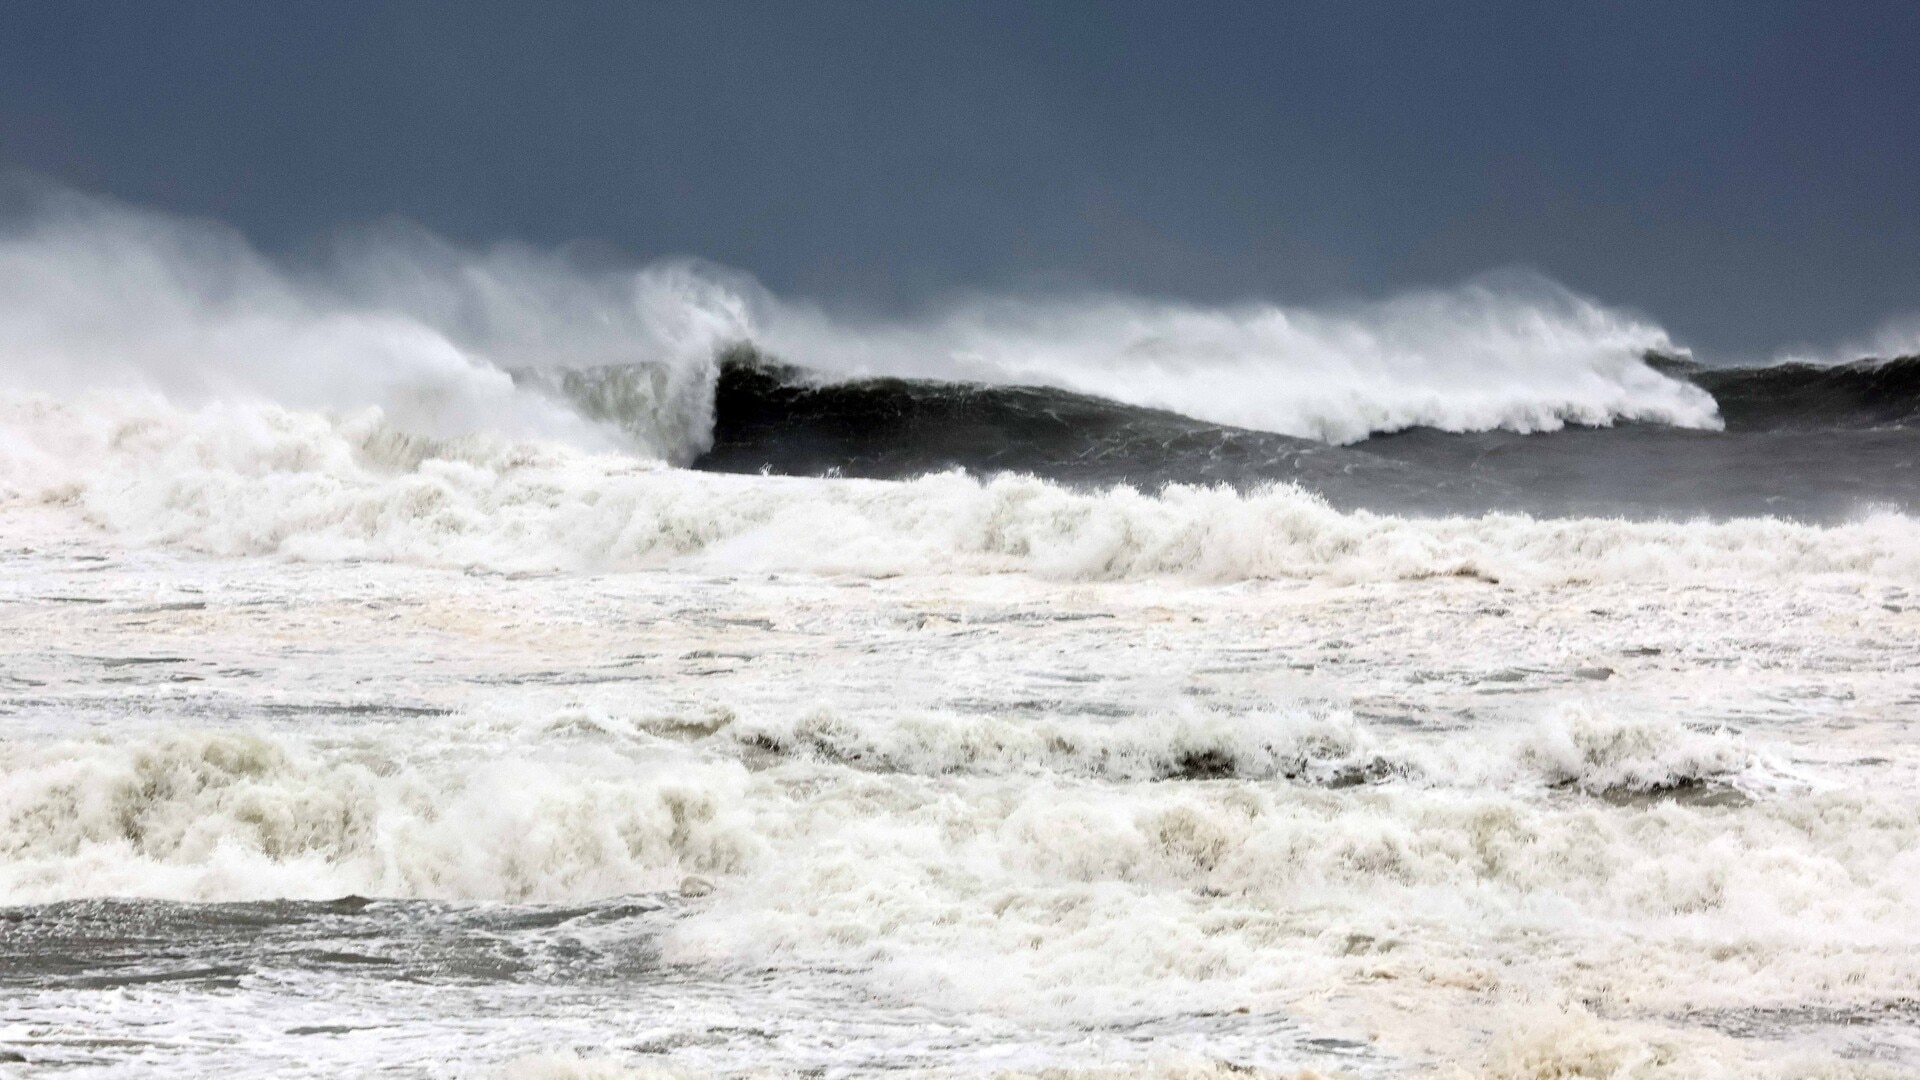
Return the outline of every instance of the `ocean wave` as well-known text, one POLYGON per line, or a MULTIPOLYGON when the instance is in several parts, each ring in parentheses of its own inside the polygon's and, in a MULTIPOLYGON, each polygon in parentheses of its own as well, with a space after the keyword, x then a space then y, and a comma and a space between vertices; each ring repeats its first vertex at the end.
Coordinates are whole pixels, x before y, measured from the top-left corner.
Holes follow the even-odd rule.
POLYGON ((66 192, 46 192, 0 234, 0 382, 64 395, 104 387, 144 386, 187 406, 249 398, 297 408, 350 409, 377 405, 408 431, 439 436, 478 433, 559 438, 587 447, 623 442, 631 451, 684 465, 708 446, 718 356, 743 343, 832 379, 887 376, 1058 388, 1241 428, 1342 444, 1413 426, 1530 432, 1632 419, 1703 428, 1719 424, 1709 395, 1646 364, 1645 353, 1675 348, 1659 327, 1588 300, 1538 276, 1511 272, 1380 301, 1309 308, 1256 303, 1215 307, 1115 295, 968 299, 891 321, 837 316, 816 305, 776 297, 744 275, 687 259, 609 269, 573 254, 508 245, 468 252, 416 228, 392 227, 349 235, 308 266, 280 265, 219 224, 172 218, 66 192), (636 366, 651 373, 617 388, 618 425, 594 424, 533 388, 578 381, 565 372, 636 366), (517 387, 508 371, 534 375, 517 387))

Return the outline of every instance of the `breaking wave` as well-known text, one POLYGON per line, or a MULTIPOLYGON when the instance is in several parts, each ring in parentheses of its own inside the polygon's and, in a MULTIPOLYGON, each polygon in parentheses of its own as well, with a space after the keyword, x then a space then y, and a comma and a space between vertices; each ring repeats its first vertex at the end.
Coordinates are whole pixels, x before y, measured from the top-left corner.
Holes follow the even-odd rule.
POLYGON ((1599 796, 1640 795, 1719 785, 1769 785, 1779 781, 1741 740, 1728 731, 1695 732, 1671 723, 1631 722, 1568 706, 1521 731, 1489 734, 1469 749, 1382 738, 1344 710, 1300 709, 1274 713, 1194 712, 1108 721, 1053 717, 929 714, 854 723, 825 708, 782 719, 742 719, 725 723, 720 736, 750 747, 872 771, 932 776, 956 774, 996 775, 1048 773, 1117 782, 1225 779, 1284 780, 1332 789, 1391 781, 1430 786, 1561 788, 1599 796))
POLYGON ((0 822, 0 903, 118 894, 209 900, 362 895, 528 901, 585 899, 674 887, 690 871, 715 872, 742 866, 752 842, 735 810, 745 776, 736 766, 635 776, 634 766, 597 771, 553 763, 488 761, 408 767, 382 759, 377 750, 346 757, 324 755, 294 742, 255 736, 198 732, 112 743, 0 744, 0 822))
POLYGON ((623 268, 574 250, 547 252, 510 244, 469 252, 412 227, 393 226, 352 235, 305 264, 272 260, 219 224, 170 218, 64 192, 34 191, 10 201, 21 206, 0 231, 0 381, 66 395, 94 388, 144 386, 186 406, 243 399, 333 411, 376 405, 406 431, 441 436, 476 433, 557 438, 596 448, 618 442, 644 455, 685 464, 709 446, 717 356, 742 342, 830 378, 890 376, 1052 387, 1253 430, 1338 443, 1413 426, 1531 431, 1632 419, 1708 428, 1718 423, 1710 396, 1647 365, 1644 353, 1674 348, 1658 327, 1587 300, 1537 276, 1511 273, 1382 301, 1314 309, 1257 304, 1213 308, 1115 295, 969 299, 905 320, 854 319, 772 295, 743 275, 685 259, 623 268), (621 422, 596 425, 539 387, 584 390, 568 372, 636 365, 650 373, 598 388, 621 422))

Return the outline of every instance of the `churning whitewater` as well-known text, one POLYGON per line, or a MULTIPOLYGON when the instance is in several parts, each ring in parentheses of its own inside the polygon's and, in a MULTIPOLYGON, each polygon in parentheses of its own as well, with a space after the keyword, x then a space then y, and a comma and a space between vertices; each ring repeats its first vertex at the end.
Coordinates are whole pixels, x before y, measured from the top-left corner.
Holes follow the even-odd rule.
POLYGON ((463 250, 412 228, 364 232, 301 264, 268 259, 227 228, 42 191, 0 238, 0 1075, 585 1077, 916 1073, 1074 1076, 1893 1077, 1920 1070, 1920 448, 1915 360, 1886 355, 1738 370, 1697 363, 1653 324, 1525 274, 1327 308, 1219 307, 1115 296, 973 297, 913 316, 862 318, 770 294, 742 275, 684 260, 618 271, 569 251, 463 250))

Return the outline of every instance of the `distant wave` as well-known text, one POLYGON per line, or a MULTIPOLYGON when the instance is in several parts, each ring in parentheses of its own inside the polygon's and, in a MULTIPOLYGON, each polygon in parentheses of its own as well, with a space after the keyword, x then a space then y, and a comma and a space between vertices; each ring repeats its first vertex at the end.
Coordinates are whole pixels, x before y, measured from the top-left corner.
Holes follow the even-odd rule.
POLYGON ((1868 358, 1840 364, 1819 364, 1795 361, 1760 367, 1713 368, 1673 358, 1656 358, 1656 366, 1687 379, 1711 393, 1729 430, 1793 430, 1910 425, 1920 421, 1920 356, 1903 356, 1890 359, 1868 358))

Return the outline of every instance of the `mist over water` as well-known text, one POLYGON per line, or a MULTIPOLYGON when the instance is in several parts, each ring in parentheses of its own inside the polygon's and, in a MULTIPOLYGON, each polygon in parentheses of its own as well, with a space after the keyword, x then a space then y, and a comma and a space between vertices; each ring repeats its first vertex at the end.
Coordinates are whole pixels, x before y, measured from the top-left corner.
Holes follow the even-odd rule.
POLYGON ((1907 312, 1890 316, 1865 335, 1825 344, 1803 344, 1781 349, 1771 358, 1770 363, 1799 363, 1824 366, 1849 363, 1865 359, 1887 359, 1920 356, 1920 312, 1907 312))

